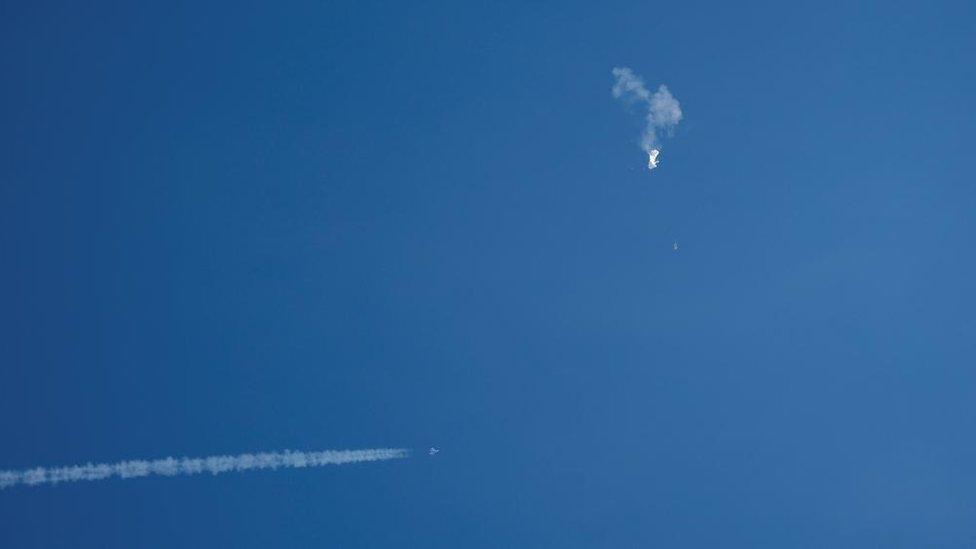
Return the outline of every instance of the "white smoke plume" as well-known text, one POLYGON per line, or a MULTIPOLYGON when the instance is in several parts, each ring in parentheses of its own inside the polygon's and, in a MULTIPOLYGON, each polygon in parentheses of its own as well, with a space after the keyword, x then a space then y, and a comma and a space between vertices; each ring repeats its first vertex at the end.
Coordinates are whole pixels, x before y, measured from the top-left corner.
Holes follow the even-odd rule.
POLYGON ((661 148, 658 134, 659 130, 670 136, 682 117, 680 105, 665 85, 659 86, 658 90, 652 94, 646 87, 642 79, 629 68, 624 67, 612 68, 612 73, 616 80, 612 89, 612 93, 615 98, 622 99, 628 102, 640 102, 647 107, 646 124, 641 140, 640 146, 648 156, 648 169, 655 169, 658 165, 657 158, 661 148))
POLYGON ((54 468, 37 468, 20 471, 0 471, 0 489, 21 485, 57 484, 62 482, 91 481, 115 477, 126 479, 153 475, 178 476, 208 473, 215 475, 227 472, 238 472, 262 469, 299 468, 367 462, 406 458, 410 453, 407 449, 388 449, 336 450, 305 452, 294 451, 250 453, 231 456, 222 455, 199 458, 170 458, 151 460, 124 461, 112 464, 89 464, 54 468))

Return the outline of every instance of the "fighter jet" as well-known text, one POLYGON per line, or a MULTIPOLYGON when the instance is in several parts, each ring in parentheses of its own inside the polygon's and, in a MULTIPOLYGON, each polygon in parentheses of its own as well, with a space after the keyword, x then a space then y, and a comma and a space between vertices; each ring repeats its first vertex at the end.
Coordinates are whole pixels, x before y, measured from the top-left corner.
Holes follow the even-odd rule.
POLYGON ((433 456, 437 454, 440 450, 435 447, 430 447, 428 451, 428 455, 433 456))
POLYGON ((658 167, 658 163, 657 158, 660 152, 659 150, 655 149, 651 149, 648 153, 648 170, 652 170, 658 167))

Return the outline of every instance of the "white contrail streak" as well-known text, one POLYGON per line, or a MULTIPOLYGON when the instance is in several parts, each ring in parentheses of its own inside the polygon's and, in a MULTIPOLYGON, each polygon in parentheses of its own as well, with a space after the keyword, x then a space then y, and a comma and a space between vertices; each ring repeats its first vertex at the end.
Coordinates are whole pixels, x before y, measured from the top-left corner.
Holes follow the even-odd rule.
POLYGON ((0 471, 0 489, 21 485, 57 484, 62 482, 91 481, 117 477, 124 479, 153 475, 176 476, 209 473, 213 475, 228 472, 267 469, 315 467, 406 458, 411 453, 406 449, 384 448, 386 449, 334 450, 307 452, 294 451, 250 453, 231 456, 222 455, 199 458, 191 458, 124 461, 112 464, 89 464, 54 468, 37 468, 19 471, 0 471))

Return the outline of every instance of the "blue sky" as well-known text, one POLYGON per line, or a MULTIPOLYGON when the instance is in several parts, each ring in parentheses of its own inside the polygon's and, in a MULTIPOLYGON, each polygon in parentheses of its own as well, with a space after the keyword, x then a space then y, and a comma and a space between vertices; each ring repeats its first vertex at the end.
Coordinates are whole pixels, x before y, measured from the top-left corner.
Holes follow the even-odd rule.
POLYGON ((7 547, 387 547, 971 547, 976 540, 975 259, 973 151, 976 13, 968 3, 561 3, 308 3, 286 5, 20 3, 0 7, 0 469, 292 448, 442 447, 437 458, 212 477, 154 478, 0 491, 0 545, 7 547), (612 67, 629 65, 653 88, 667 83, 685 116, 650 175, 638 144, 642 120, 611 97, 612 67))

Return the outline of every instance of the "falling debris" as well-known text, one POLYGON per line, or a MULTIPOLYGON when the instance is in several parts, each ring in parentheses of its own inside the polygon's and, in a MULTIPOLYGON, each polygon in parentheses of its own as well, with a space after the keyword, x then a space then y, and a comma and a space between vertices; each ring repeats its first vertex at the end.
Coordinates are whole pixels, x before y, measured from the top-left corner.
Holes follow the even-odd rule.
POLYGON ((659 154, 659 150, 655 149, 651 149, 648 153, 648 169, 652 170, 658 167, 658 163, 657 158, 659 154))

